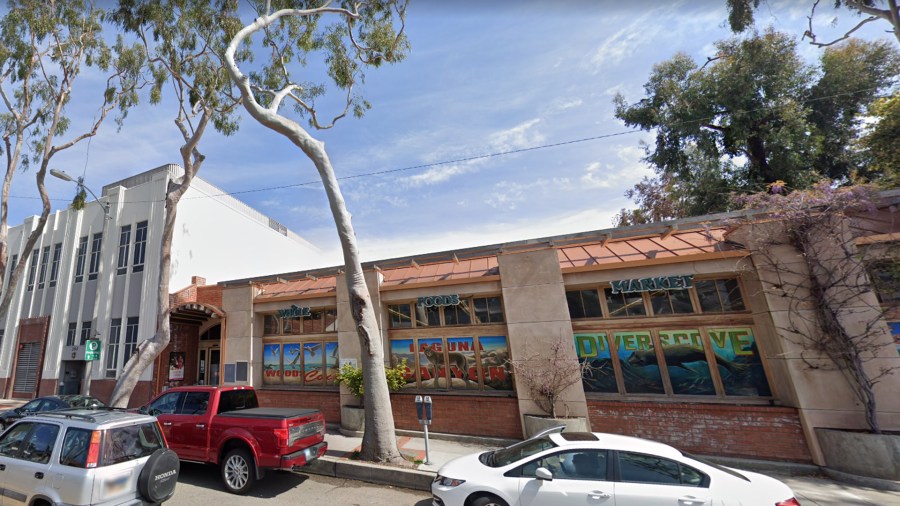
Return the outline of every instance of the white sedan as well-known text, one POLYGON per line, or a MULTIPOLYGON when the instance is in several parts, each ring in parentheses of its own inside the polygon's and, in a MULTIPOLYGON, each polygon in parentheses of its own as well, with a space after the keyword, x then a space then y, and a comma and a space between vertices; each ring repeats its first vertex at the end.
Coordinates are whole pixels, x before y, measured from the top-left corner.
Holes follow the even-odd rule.
POLYGON ((790 488, 782 482, 760 474, 726 468, 685 454, 666 444, 625 436, 599 433, 562 432, 538 436, 503 449, 460 457, 441 467, 432 485, 433 506, 777 506, 800 506, 790 488))

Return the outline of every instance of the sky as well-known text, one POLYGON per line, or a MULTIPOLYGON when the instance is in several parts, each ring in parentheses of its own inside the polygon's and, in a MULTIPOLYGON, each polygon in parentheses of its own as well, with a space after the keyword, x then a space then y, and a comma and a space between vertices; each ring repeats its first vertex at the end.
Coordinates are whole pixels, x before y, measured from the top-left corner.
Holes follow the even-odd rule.
MULTIPOLYGON (((325 143, 341 185, 353 221, 363 262, 607 228, 620 209, 634 206, 623 193, 653 171, 644 163, 640 142, 652 140, 650 132, 633 132, 614 116, 613 96, 620 92, 630 104, 644 97, 643 87, 654 65, 682 51, 701 63, 714 53, 714 41, 729 37, 724 0, 649 1, 561 0, 551 2, 523 0, 412 0, 405 27, 412 50, 403 62, 368 71, 361 93, 374 105, 363 119, 342 119, 333 130, 312 133, 325 143), (524 149, 514 154, 484 156, 524 149)), ((199 175, 299 234, 322 250, 321 263, 297 269, 333 266, 343 263, 333 220, 313 166, 297 148, 241 111, 241 129, 229 138, 209 130, 199 148, 207 158, 199 175)), ((181 138, 173 123, 174 109, 165 105, 132 110, 120 131, 108 120, 94 138, 56 156, 52 165, 74 176, 84 175, 86 185, 98 193, 104 184, 169 163, 178 163, 181 138)), ((757 15, 757 27, 771 26, 799 37, 806 30, 810 1, 764 1, 757 15)), ((9 224, 14 225, 40 211, 32 173, 17 175, 11 192, 9 224)), ((814 19, 820 39, 855 25, 858 19, 846 10, 833 11, 821 4, 814 19)), ((93 115, 98 103, 88 99, 94 78, 88 74, 76 91, 70 110, 75 125, 93 115)), ((65 208, 74 193, 73 184, 47 177, 54 210, 65 208)), ((870 39, 885 36, 883 24, 871 23, 857 34, 870 39)), ((812 63, 822 51, 803 42, 799 50, 812 63)))

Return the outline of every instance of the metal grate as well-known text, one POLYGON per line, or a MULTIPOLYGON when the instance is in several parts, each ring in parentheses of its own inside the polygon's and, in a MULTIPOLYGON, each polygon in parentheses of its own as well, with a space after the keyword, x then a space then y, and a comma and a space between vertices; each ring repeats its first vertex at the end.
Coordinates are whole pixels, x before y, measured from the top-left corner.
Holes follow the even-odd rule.
POLYGON ((40 343, 23 343, 18 351, 13 392, 30 394, 35 392, 37 379, 41 348, 40 343))

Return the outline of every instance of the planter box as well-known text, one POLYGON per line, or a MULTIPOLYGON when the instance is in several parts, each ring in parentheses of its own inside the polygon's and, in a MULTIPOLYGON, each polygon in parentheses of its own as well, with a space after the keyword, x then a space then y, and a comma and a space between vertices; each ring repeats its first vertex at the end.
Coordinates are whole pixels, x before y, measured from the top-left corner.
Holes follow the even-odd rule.
POLYGON ((586 417, 552 418, 545 416, 527 415, 523 415, 524 420, 525 436, 527 438, 544 430, 561 425, 566 425, 565 432, 589 432, 590 430, 586 417))
POLYGON ((341 428, 340 432, 346 435, 360 435, 364 432, 365 426, 365 410, 363 407, 351 406, 341 406, 341 428))
POLYGON ((900 481, 900 435, 894 434, 876 434, 830 429, 817 428, 816 432, 820 446, 825 457, 827 468, 854 475, 889 480, 900 481))

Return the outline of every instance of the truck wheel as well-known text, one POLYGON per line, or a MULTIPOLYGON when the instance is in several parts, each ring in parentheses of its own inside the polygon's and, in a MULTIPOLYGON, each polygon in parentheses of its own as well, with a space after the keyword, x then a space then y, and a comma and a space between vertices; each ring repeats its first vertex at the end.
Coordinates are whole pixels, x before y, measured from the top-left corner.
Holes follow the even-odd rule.
POLYGON ((138 489, 141 496, 150 503, 161 503, 171 498, 175 491, 180 469, 180 462, 176 453, 170 449, 160 448, 153 453, 146 462, 138 478, 138 489))
POLYGON ((239 495, 245 494, 254 486, 256 479, 254 460, 246 450, 239 448, 228 451, 221 465, 221 474, 222 480, 228 492, 239 495))

